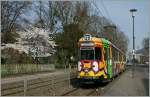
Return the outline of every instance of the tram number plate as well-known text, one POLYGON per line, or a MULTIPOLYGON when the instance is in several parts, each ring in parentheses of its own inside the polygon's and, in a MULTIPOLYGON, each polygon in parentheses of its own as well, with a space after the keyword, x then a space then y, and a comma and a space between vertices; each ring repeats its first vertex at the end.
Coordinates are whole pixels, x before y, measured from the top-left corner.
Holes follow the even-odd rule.
POLYGON ((89 73, 85 73, 85 76, 89 76, 89 73))

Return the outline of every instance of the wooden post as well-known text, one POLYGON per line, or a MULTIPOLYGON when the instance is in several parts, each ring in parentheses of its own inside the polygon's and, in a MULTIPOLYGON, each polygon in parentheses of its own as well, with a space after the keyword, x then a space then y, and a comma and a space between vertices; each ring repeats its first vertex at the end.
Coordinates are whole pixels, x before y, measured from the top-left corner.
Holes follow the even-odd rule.
POLYGON ((24 79, 24 96, 28 95, 27 94, 27 79, 24 79))
POLYGON ((53 96, 55 96, 55 92, 54 83, 55 78, 54 80, 54 76, 53 75, 52 82, 52 86, 53 96))
POLYGON ((69 83, 69 89, 70 87, 70 77, 71 69, 71 65, 69 63, 69 70, 68 75, 69 73, 68 77, 69 83))

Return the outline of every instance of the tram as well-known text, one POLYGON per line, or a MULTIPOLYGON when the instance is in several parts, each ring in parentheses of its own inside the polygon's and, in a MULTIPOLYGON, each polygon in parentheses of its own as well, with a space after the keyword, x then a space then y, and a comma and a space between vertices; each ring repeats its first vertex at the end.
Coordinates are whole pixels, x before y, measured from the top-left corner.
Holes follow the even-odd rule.
POLYGON ((93 37, 89 34, 84 34, 84 36, 83 37, 79 39, 78 46, 78 77, 76 77, 80 80, 85 81, 91 80, 89 81, 106 81, 110 80, 117 75, 125 70, 126 64, 125 66, 126 60, 126 55, 118 48, 108 40, 104 38, 99 38, 93 37))

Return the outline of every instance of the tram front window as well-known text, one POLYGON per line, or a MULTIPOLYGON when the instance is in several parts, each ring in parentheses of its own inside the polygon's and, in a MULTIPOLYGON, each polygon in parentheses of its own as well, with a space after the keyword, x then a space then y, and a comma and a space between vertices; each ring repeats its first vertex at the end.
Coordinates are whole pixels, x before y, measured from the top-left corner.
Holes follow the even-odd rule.
POLYGON ((101 49, 100 47, 96 47, 94 48, 81 48, 80 51, 80 59, 83 60, 101 60, 102 55, 100 54, 102 54, 101 49))
POLYGON ((97 60, 101 60, 102 55, 100 54, 102 54, 101 49, 100 47, 95 47, 95 59, 97 60))
POLYGON ((81 56, 80 59, 83 60, 94 60, 94 49, 82 49, 80 50, 81 54, 80 52, 81 56))

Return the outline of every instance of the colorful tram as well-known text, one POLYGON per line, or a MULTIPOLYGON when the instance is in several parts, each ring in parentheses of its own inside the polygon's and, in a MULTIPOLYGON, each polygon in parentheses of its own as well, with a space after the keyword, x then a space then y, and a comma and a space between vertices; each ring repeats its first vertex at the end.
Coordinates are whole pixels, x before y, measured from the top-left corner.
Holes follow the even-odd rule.
POLYGON ((126 64, 125 66, 126 61, 126 57, 124 53, 109 41, 103 38, 99 38, 93 37, 89 34, 85 34, 84 37, 80 38, 78 44, 78 79, 86 81, 90 80, 91 81, 105 81, 110 80, 117 75, 125 70, 126 64))

